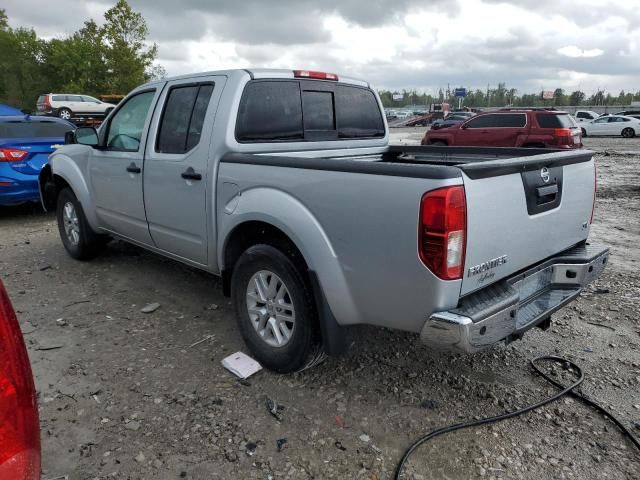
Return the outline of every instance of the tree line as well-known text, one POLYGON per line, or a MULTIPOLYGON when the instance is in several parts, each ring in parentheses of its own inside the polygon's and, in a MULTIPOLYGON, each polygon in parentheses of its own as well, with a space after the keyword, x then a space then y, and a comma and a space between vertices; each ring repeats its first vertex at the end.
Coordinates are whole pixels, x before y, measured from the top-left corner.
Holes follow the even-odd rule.
MULTIPOLYGON (((603 90, 598 90, 588 97, 583 91, 577 90, 569 93, 561 88, 555 89, 553 99, 542 99, 542 92, 536 93, 519 93, 515 88, 507 88, 505 83, 499 83, 496 88, 478 89, 467 89, 467 95, 463 100, 463 105, 472 108, 513 106, 514 107, 528 107, 598 105, 628 105, 633 101, 640 101, 640 90, 634 93, 622 91, 616 96, 603 90)), ((412 105, 429 105, 433 103, 447 102, 453 105, 457 105, 458 100, 451 89, 440 89, 437 95, 432 95, 425 93, 419 93, 415 90, 390 91, 386 90, 379 91, 384 107, 402 107, 412 105), (393 100, 393 95, 403 95, 402 100, 393 100)))
POLYGON ((80 93, 96 96, 107 94, 125 94, 138 85, 151 79, 164 76, 164 68, 153 64, 157 54, 157 44, 147 44, 148 27, 142 15, 132 10, 126 0, 118 0, 115 6, 104 13, 104 23, 100 26, 92 19, 85 21, 83 27, 67 37, 48 40, 40 38, 32 28, 11 27, 5 10, 0 9, 0 88, 0 103, 6 103, 20 108, 33 109, 39 95, 52 92, 69 93, 80 93))

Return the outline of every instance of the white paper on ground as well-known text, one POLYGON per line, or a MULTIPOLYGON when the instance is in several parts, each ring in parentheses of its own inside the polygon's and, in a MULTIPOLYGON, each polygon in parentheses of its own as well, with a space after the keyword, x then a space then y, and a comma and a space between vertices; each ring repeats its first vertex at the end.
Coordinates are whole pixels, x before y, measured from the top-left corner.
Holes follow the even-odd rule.
POLYGON ((227 369, 240 378, 245 379, 262 369, 261 365, 256 361, 242 352, 236 352, 222 360, 222 365, 227 369))

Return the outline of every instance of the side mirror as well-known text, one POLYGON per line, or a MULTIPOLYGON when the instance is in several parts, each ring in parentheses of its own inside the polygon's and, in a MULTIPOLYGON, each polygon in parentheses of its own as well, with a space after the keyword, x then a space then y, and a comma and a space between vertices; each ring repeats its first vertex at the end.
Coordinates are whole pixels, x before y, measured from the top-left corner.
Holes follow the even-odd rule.
POLYGON ((462 129, 466 129, 464 130, 468 129, 468 126, 466 124, 462 124, 460 128, 462 129))
MULTIPOLYGON (((93 147, 97 147, 99 143, 98 135, 96 129, 92 127, 79 127, 73 132, 67 132, 73 134, 73 143, 85 145, 93 147)), ((65 144, 67 139, 65 135, 65 144)))

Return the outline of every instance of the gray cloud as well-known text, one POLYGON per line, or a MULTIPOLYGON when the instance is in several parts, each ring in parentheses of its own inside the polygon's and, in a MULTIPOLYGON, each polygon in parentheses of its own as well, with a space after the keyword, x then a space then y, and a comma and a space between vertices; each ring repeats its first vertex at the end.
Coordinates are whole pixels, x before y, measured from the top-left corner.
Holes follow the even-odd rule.
MULTIPOLYGON (((562 2, 555 0, 482 0, 485 5, 514 5, 524 18, 534 12, 531 24, 515 28, 507 15, 495 19, 495 33, 479 38, 466 31, 464 27, 451 39, 437 23, 442 13, 455 20, 467 4, 458 0, 325 0, 244 0, 240 1, 218 0, 130 0, 132 7, 144 14, 150 29, 150 40, 159 44, 159 60, 171 74, 224 67, 228 65, 203 65, 201 60, 188 57, 189 46, 200 40, 203 49, 212 48, 211 41, 231 44, 238 57, 234 60, 245 65, 316 68, 362 77, 380 86, 394 88, 436 88, 450 82, 465 86, 480 87, 502 81, 521 90, 536 90, 543 86, 553 89, 563 81, 561 72, 579 72, 586 80, 607 76, 627 88, 640 88, 633 80, 640 76, 640 62, 636 60, 640 38, 640 10, 632 8, 634 1, 605 0, 587 5, 581 0, 562 2), (406 32, 408 45, 400 45, 392 57, 364 62, 349 53, 349 45, 337 45, 333 33, 323 27, 328 16, 338 16, 352 26, 363 28, 393 26, 406 32), (540 19, 553 15, 564 18, 580 26, 583 32, 557 30, 540 35, 540 19), (602 56, 570 58, 557 52, 568 45, 586 50, 599 49, 604 52, 602 56), (416 12, 427 12, 425 28, 432 38, 426 45, 421 26, 405 24, 405 15, 416 12)), ((34 27, 43 36, 61 36, 76 30, 92 15, 97 22, 115 0, 45 2, 41 0, 14 0, 6 8, 11 24, 34 27)))

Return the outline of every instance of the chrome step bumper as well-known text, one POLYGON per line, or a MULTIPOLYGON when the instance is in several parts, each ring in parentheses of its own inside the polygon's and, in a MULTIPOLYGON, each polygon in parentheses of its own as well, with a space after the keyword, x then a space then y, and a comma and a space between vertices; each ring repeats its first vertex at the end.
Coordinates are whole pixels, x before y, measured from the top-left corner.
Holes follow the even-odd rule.
POLYGON ((436 350, 473 353, 499 342, 519 335, 548 318, 553 313, 577 297, 584 287, 593 281, 603 272, 610 252, 607 247, 586 244, 571 249, 549 259, 524 272, 485 288, 462 299, 458 308, 432 314, 423 327, 420 336, 423 343, 436 350))

